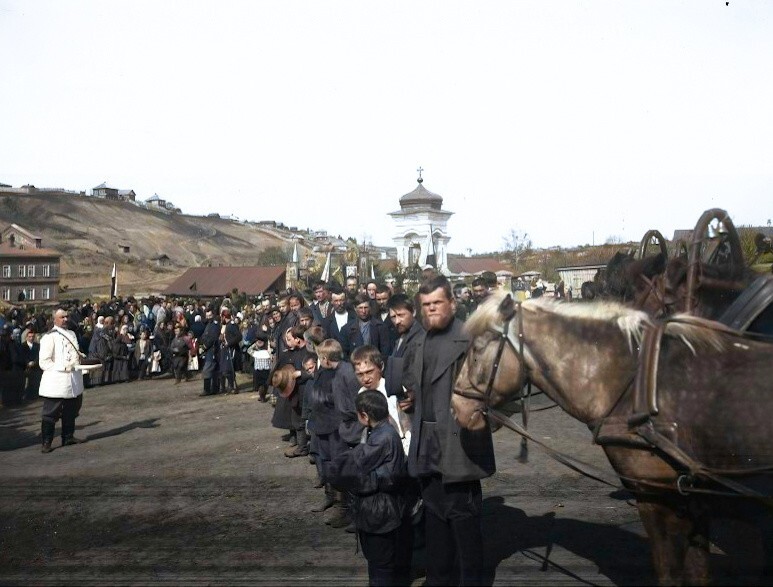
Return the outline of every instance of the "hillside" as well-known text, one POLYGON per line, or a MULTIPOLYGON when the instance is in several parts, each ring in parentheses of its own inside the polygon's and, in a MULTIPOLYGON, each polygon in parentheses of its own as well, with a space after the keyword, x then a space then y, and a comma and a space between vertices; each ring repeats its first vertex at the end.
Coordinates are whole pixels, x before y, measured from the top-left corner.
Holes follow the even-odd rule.
POLYGON ((148 210, 126 202, 101 200, 92 197, 36 194, 0 194, 0 226, 15 223, 42 237, 44 247, 55 249, 62 254, 60 285, 67 287, 67 296, 107 294, 113 262, 118 266, 119 293, 128 294, 159 291, 191 266, 214 265, 255 265, 258 252, 270 247, 289 248, 289 240, 277 231, 217 218, 172 214, 148 210), (159 268, 156 259, 162 255, 170 257, 169 266, 159 268), (129 246, 129 253, 124 252, 123 246, 129 246))

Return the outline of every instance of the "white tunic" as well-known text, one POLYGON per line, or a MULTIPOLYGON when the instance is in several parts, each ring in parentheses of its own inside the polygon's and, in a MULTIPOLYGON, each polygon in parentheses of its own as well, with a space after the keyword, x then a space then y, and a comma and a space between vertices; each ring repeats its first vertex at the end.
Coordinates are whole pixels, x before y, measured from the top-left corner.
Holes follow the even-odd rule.
POLYGON ((54 326, 51 331, 43 336, 40 343, 39 365, 43 372, 39 390, 39 395, 43 397, 56 398, 75 398, 83 393, 83 372, 74 368, 80 363, 80 357, 77 350, 78 346, 77 338, 74 332, 54 326))
MULTIPOLYGON (((410 447, 411 429, 406 429, 403 425, 403 421, 401 417, 401 410, 398 405, 397 397, 388 395, 385 386, 385 380, 382 376, 376 389, 387 398, 388 410, 391 422, 397 431, 401 439, 406 456, 410 447)), ((361 387, 358 392, 358 395, 369 388, 361 387)))

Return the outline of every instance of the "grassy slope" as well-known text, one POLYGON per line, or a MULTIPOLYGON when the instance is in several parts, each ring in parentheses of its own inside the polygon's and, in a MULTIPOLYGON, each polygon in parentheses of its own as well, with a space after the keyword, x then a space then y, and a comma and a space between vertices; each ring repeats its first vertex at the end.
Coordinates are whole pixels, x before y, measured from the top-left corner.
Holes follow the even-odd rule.
POLYGON ((43 246, 57 250, 62 254, 61 285, 67 285, 70 292, 98 294, 107 292, 113 262, 118 264, 120 290, 124 292, 150 292, 159 290, 183 273, 188 267, 206 265, 254 265, 257 252, 272 246, 286 246, 287 241, 272 231, 216 218, 207 218, 149 211, 128 203, 99 200, 90 197, 29 195, 0 195, 0 226, 15 223, 43 237, 43 246), (163 254, 170 256, 172 266, 160 268, 153 259, 163 254), (130 245, 129 255, 122 252, 122 244, 130 245))

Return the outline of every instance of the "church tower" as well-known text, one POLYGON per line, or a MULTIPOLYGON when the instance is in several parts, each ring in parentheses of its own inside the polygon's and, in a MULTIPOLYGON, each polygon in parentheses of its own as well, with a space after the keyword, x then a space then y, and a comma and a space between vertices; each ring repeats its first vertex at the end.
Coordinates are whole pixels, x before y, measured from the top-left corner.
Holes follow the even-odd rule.
POLYGON ((442 209, 443 198, 439 195, 431 192, 424 187, 421 175, 423 169, 419 167, 418 185, 416 189, 400 198, 400 210, 389 213, 396 223, 396 230, 394 234, 393 241, 397 249, 397 259, 403 267, 434 265, 443 275, 449 275, 447 256, 447 246, 450 239, 447 233, 447 223, 453 212, 442 209))

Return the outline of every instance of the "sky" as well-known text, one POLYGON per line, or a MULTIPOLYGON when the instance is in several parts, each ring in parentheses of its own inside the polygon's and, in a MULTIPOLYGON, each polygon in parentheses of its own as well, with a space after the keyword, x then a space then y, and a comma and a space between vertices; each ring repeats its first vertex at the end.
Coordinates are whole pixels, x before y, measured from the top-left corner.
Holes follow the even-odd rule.
POLYGON ((765 225, 773 215, 773 1, 657 1, 336 1, 160 1, 0 0, 0 183, 89 191, 102 182, 135 192, 141 201, 156 193, 191 214, 219 213, 249 220, 270 219, 389 247, 396 229, 388 213, 399 209, 398 198, 416 188, 417 168, 423 168, 424 187, 443 197, 443 208, 455 212, 448 223, 451 253, 480 253, 502 250, 511 231, 527 235, 536 247, 568 246, 638 240, 653 227, 670 239, 675 229, 692 228, 704 210, 715 207, 727 209, 735 225, 765 225))

